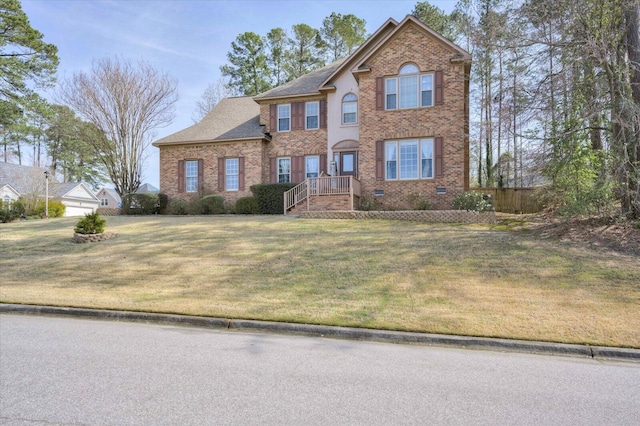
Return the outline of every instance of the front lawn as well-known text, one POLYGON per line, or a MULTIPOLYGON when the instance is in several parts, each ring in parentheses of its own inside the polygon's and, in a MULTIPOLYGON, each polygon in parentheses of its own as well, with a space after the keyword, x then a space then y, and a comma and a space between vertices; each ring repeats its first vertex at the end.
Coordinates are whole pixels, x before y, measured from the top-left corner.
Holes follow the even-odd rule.
POLYGON ((146 311, 442 333, 634 347, 640 348, 640 261, 634 256, 539 238, 532 234, 489 225, 454 225, 372 220, 308 220, 277 216, 150 216, 142 217, 108 217, 106 231, 119 234, 114 240, 79 245, 71 241, 76 218, 27 221, 0 225, 0 298, 2 302, 146 311))

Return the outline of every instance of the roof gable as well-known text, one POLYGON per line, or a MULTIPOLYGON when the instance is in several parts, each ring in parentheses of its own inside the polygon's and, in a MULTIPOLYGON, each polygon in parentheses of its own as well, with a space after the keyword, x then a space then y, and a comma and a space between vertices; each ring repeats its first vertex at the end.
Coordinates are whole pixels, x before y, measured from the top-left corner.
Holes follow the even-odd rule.
POLYGON ((407 15, 393 30, 384 35, 384 37, 355 63, 351 69, 353 73, 368 71, 365 63, 383 47, 389 41, 409 25, 415 25, 423 31, 429 36, 433 38, 451 50, 452 54, 450 61, 455 62, 466 62, 471 60, 471 55, 466 51, 444 37, 440 34, 423 23, 412 15, 407 15))
POLYGON ((56 184, 51 186, 50 191, 50 195, 56 198, 60 198, 89 199, 93 201, 100 201, 94 194, 84 183, 80 182, 69 182, 67 183, 62 183, 56 184))

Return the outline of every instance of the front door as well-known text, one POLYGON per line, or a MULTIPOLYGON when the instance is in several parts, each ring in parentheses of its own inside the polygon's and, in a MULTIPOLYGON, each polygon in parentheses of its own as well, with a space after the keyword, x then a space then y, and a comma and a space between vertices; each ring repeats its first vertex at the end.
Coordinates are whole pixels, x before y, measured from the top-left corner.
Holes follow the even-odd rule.
POLYGON ((340 176, 357 176, 357 151, 349 151, 345 152, 340 152, 340 176))

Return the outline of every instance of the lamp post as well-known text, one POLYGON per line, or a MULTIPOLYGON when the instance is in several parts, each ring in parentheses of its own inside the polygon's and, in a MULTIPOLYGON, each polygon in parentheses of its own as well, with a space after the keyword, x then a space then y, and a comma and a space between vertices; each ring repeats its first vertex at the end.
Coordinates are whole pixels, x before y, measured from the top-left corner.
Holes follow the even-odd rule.
POLYGON ((45 200, 45 218, 48 218, 48 185, 49 187, 48 181, 49 175, 49 171, 44 171, 46 183, 45 200))

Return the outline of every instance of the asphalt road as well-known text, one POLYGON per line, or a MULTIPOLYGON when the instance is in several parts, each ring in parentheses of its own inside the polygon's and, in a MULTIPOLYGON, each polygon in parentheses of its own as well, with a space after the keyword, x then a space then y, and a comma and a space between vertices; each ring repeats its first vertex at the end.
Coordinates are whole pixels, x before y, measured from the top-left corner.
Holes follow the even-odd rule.
POLYGON ((543 424, 638 425, 640 421, 640 363, 485 351, 226 331, 195 328, 67 318, 2 314, 0 318, 0 425, 112 425, 135 424, 156 425, 241 424, 316 425, 347 424, 543 424))

